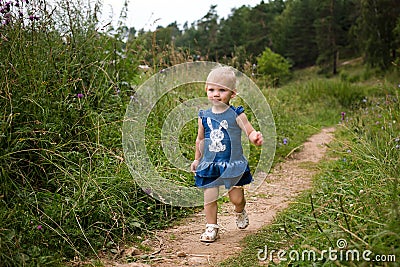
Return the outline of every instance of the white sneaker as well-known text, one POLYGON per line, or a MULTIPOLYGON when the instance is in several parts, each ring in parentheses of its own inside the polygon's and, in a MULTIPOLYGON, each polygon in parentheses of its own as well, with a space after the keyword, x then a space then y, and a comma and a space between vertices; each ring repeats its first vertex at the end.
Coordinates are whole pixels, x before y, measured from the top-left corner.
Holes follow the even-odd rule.
POLYGON ((249 219, 247 214, 245 210, 244 209, 241 213, 235 212, 236 218, 236 224, 239 229, 245 229, 249 224, 249 219))

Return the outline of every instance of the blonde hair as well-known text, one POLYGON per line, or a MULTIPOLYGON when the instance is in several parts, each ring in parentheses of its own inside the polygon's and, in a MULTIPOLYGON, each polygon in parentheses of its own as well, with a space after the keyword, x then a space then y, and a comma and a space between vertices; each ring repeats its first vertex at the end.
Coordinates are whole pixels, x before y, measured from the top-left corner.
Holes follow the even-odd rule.
POLYGON ((227 66, 219 66, 215 68, 214 68, 209 74, 206 81, 206 90, 208 84, 219 86, 226 88, 233 91, 236 91, 236 78, 234 70, 231 67, 227 66))

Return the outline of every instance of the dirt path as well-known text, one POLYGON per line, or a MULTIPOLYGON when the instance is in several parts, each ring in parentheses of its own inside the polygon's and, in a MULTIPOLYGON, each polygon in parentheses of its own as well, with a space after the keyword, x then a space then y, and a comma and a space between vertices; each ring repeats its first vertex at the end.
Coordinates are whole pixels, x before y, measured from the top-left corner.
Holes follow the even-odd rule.
MULTIPOLYGON (((186 219, 179 225, 167 230, 158 232, 156 240, 147 240, 147 245, 154 248, 153 253, 154 259, 146 264, 142 263, 120 264, 110 266, 126 267, 141 266, 165 267, 188 266, 212 266, 237 253, 241 250, 240 242, 246 235, 253 234, 263 226, 272 222, 276 214, 287 207, 290 202, 300 193, 311 186, 313 175, 317 172, 311 166, 323 158, 327 149, 326 144, 332 140, 334 128, 327 128, 312 136, 302 147, 300 152, 293 153, 286 161, 276 165, 265 181, 254 193, 246 193, 247 204, 246 209, 249 215, 250 223, 249 227, 244 230, 240 230, 236 228, 233 212, 233 207, 230 203, 226 203, 219 208, 218 222, 221 227, 220 232, 220 239, 210 244, 200 242, 199 237, 204 230, 205 217, 203 212, 186 219)), ((126 253, 135 253, 131 251, 126 253)))

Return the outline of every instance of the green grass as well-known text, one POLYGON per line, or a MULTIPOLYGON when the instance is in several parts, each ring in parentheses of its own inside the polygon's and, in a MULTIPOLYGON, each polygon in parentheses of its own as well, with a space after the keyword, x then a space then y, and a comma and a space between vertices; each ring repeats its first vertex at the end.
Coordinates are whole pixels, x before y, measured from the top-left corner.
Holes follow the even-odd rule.
POLYGON ((351 113, 355 107, 355 103, 360 103, 365 96, 369 94, 368 88, 334 79, 330 80, 317 77, 309 80, 299 82, 295 81, 281 88, 275 89, 266 89, 265 94, 267 97, 273 113, 277 130, 278 141, 277 146, 276 160, 282 160, 291 151, 305 142, 308 137, 317 132, 322 128, 340 123, 341 119, 341 112, 351 113), (285 138, 287 141, 286 146, 283 141, 285 138))
MULTIPOLYGON (((0 27, 0 105, 1 109, 0 132, 0 222, 0 266, 56 266, 75 259, 93 258, 101 251, 110 251, 119 247, 122 243, 135 241, 135 237, 148 234, 155 229, 168 226, 177 218, 190 213, 190 209, 171 207, 156 201, 143 192, 134 181, 123 159, 121 131, 125 110, 135 89, 147 76, 138 70, 139 56, 127 52, 120 37, 104 32, 98 32, 91 21, 82 17, 78 7, 72 4, 59 11, 71 11, 62 18, 54 18, 55 14, 40 9, 41 20, 30 22, 16 18, 13 23, 0 27), (57 24, 69 19, 69 23, 61 27, 57 24)), ((34 7, 26 5, 27 11, 34 7)))

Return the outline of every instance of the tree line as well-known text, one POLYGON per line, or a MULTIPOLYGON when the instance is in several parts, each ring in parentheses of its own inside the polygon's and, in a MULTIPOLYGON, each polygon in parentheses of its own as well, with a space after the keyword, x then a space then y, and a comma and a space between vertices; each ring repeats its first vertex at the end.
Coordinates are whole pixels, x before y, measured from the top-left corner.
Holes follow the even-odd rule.
MULTIPOLYGON (((219 61, 235 57, 242 64, 249 60, 253 60, 267 48, 289 60, 294 68, 300 68, 318 64, 324 70, 336 74, 338 60, 353 57, 363 57, 368 66, 386 69, 398 60, 397 52, 400 47, 400 2, 396 0, 273 0, 266 2, 262 1, 254 7, 244 6, 232 10, 230 15, 226 18, 219 18, 216 9, 217 5, 212 5, 207 13, 201 18, 191 23, 185 23, 181 29, 176 21, 165 27, 160 26, 154 31, 127 29, 128 37, 128 43, 134 44, 150 51, 156 47, 159 51, 165 51, 172 48, 184 51, 196 59, 219 61)), ((155 59, 150 56, 146 59, 150 64, 155 59)))

